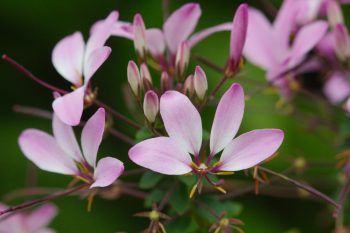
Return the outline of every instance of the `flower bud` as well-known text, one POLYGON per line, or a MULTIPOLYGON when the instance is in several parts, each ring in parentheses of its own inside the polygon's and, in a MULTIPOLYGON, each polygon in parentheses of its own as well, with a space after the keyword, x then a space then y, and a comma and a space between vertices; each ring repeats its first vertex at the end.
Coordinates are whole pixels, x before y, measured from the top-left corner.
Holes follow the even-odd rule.
POLYGON ((196 94, 200 100, 203 100, 207 91, 208 87, 208 85, 206 75, 202 68, 198 66, 197 66, 195 70, 194 79, 193 77, 194 85, 194 89, 196 93, 196 94))
POLYGON ((332 28, 336 27, 336 25, 340 23, 344 23, 344 19, 343 16, 339 3, 335 0, 329 0, 327 4, 327 14, 329 23, 332 28))
POLYGON ((134 17, 133 24, 134 42, 134 46, 136 51, 141 59, 144 60, 145 56, 146 48, 146 29, 141 15, 140 14, 136 14, 134 17))
POLYGON ((161 75, 161 91, 164 92, 170 89, 171 89, 171 81, 167 72, 163 71, 161 75))
POLYGON ((187 93, 189 97, 192 97, 194 93, 194 77, 195 76, 191 75, 189 76, 188 76, 184 84, 184 94, 187 95, 187 93))
POLYGON ((248 5, 246 4, 241 4, 237 10, 234 16, 231 32, 230 39, 230 52, 229 59, 227 64, 226 71, 225 71, 227 76, 232 76, 240 67, 240 63, 241 61, 243 48, 246 40, 246 37, 248 25, 248 5))
POLYGON ((334 27, 335 45, 335 52, 339 60, 344 61, 348 58, 349 58, 350 46, 350 40, 347 28, 346 27, 344 24, 337 24, 335 28, 334 27))
POLYGON ((143 108, 146 119, 151 123, 154 123, 156 118, 159 111, 159 100, 158 96, 154 91, 150 90, 148 91, 147 91, 144 97, 143 108))
POLYGON ((182 81, 182 78, 187 67, 189 62, 190 54, 190 49, 189 45, 187 41, 183 41, 178 48, 176 56, 176 64, 175 62, 176 70, 179 81, 182 81))
POLYGON ((130 87, 135 96, 138 96, 141 89, 141 81, 139 69, 134 61, 129 61, 127 69, 127 76, 130 87))
POLYGON ((146 64, 144 63, 142 63, 140 67, 140 74, 142 79, 144 79, 148 80, 150 84, 152 84, 152 80, 149 69, 148 68, 146 64))

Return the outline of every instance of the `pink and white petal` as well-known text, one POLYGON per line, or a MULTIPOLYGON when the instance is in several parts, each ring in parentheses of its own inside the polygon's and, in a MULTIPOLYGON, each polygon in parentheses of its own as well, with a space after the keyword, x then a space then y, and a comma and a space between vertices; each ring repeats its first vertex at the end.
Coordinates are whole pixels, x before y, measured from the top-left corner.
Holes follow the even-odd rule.
MULTIPOLYGON (((111 35, 119 37, 122 37, 131 40, 133 40, 133 25, 130 23, 128 22, 118 21, 114 23, 111 30, 111 35)), ((96 33, 95 32, 97 29, 98 31, 98 28, 103 26, 104 20, 100 20, 96 22, 95 22, 91 28, 90 30, 90 34, 96 33)))
POLYGON ((111 185, 124 171, 124 167, 123 163, 119 160, 115 158, 111 157, 106 157, 99 160, 99 161, 94 172, 94 177, 95 181, 90 187, 90 188, 99 187, 105 187, 111 185))
POLYGON ((84 65, 84 84, 87 86, 91 78, 99 68, 107 59, 112 51, 110 47, 104 46, 105 47, 98 48, 92 52, 84 65))
POLYGON ((211 155, 215 154, 222 150, 232 140, 236 134, 240 126, 243 116, 245 103, 244 96, 243 88, 238 84, 233 84, 225 93, 222 97, 217 107, 211 131, 210 140, 210 145, 211 155))
POLYGON ((159 173, 170 175, 180 175, 188 173, 192 170, 191 165, 192 161, 190 155, 180 146, 176 142, 170 138, 166 137, 159 137, 155 138, 152 138, 141 142, 137 144, 130 149, 128 153, 131 160, 135 163, 141 166, 149 169, 159 173))
POLYGON ((42 206, 32 212, 27 218, 27 228, 28 232, 38 232, 49 225, 50 223, 57 214, 58 210, 56 206, 51 204, 46 204, 42 206))
MULTIPOLYGON (((0 232, 8 233, 13 232, 23 232, 25 227, 23 223, 25 219, 26 216, 22 213, 18 213, 13 215, 12 216, 10 212, 9 214, 5 214, 0 217, 1 224, 0 225, 0 232)), ((9 207, 1 203, 0 204, 0 211, 2 211, 8 208, 10 208, 9 207)))
POLYGON ((194 30, 197 24, 200 17, 201 13, 200 5, 195 3, 189 3, 184 5, 171 14, 164 24, 163 29, 165 40, 171 53, 175 54, 181 42, 187 39, 194 30))
POLYGON ((79 32, 75 32, 75 33, 64 38, 57 43, 53 50, 52 55, 52 62, 55 68, 60 75, 68 81, 77 86, 82 86, 82 75, 83 61, 85 45, 82 34, 79 32))
POLYGON ((346 75, 342 73, 336 72, 335 74, 334 72, 326 83, 323 90, 326 96, 331 103, 336 104, 340 103, 341 102, 350 96, 350 83, 346 80, 346 75))
POLYGON ((201 31, 196 33, 190 37, 189 41, 190 47, 192 47, 202 40, 210 36, 215 33, 223 31, 230 31, 232 27, 232 23, 228 22, 230 23, 225 23, 221 24, 211 27, 205 29, 201 31))
POLYGON ((327 31, 328 27, 328 23, 321 21, 316 21, 314 22, 304 26, 300 29, 296 35, 295 40, 292 46, 291 55, 290 68, 300 63, 307 53, 311 51, 325 35, 327 31))
POLYGON ((80 87, 74 91, 63 96, 56 98, 53 103, 52 106, 55 113, 60 119, 60 120, 69 125, 74 126, 79 124, 83 112, 84 104, 85 86, 81 86, 83 87, 80 87))
POLYGON ((58 144, 65 152, 68 155, 74 160, 79 162, 83 161, 83 157, 77 141, 73 130, 71 126, 64 123, 54 114, 53 115, 52 127, 53 129, 53 134, 58 144))
POLYGON ((221 156, 220 160, 222 163, 220 170, 225 171, 236 171, 246 169, 257 165, 268 158, 275 153, 282 143, 284 138, 284 134, 282 130, 276 129, 262 129, 258 130, 254 130, 239 136, 232 141, 224 150, 221 156))
POLYGON ((234 16, 233 20, 231 33, 230 38, 230 62, 234 64, 234 68, 238 66, 241 58, 243 49, 246 39, 247 30, 248 24, 248 5, 246 4, 241 4, 238 8, 234 16))
POLYGON ((248 17, 248 28, 246 40, 243 52, 245 57, 252 63, 266 70, 272 68, 277 62, 277 55, 275 45, 272 28, 270 23, 266 17, 259 11, 250 7, 248 17))
POLYGON ((27 129, 20 135, 19 140, 19 144, 21 149, 25 156, 41 169, 46 171, 64 174, 69 175, 74 175, 77 171, 74 161, 68 156, 65 153, 60 147, 56 141, 54 137, 42 131, 34 129, 27 129))
POLYGON ((109 37, 111 36, 113 27, 117 21, 120 14, 116 11, 112 11, 103 21, 97 24, 92 28, 90 37, 86 44, 85 57, 84 63, 88 62, 87 61, 95 50, 103 47, 109 37))
POLYGON ((56 231, 52 229, 46 228, 42 229, 38 230, 40 231, 34 232, 37 233, 56 233, 56 231))
POLYGON ((81 143, 84 156, 86 160, 92 167, 96 167, 96 159, 98 150, 102 140, 105 126, 105 111, 103 108, 99 108, 96 112, 86 123, 82 131, 81 139, 81 143))
POLYGON ((179 144, 186 151, 197 156, 200 150, 202 141, 202 124, 200 114, 196 108, 188 98, 188 97, 176 91, 167 91, 161 96, 160 101, 160 113, 162 117, 164 124, 166 130, 169 136, 179 144))
POLYGON ((149 50, 150 50, 151 54, 155 56, 156 57, 162 55, 164 55, 163 54, 165 50, 165 41, 163 33, 161 30, 154 28, 150 29, 147 29, 146 34, 147 45, 149 50))

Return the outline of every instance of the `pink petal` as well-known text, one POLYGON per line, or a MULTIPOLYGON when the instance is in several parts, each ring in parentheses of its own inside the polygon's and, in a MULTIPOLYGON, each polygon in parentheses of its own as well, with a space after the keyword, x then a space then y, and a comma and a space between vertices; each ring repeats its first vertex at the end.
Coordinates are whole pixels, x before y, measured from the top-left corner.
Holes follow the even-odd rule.
POLYGON ((202 127, 201 118, 198 111, 188 98, 188 97, 176 91, 167 91, 161 96, 160 103, 160 112, 167 132, 170 137, 174 140, 186 151, 197 156, 201 148, 202 138, 202 127))
POLYGON ((325 35, 327 31, 328 26, 326 22, 321 21, 317 21, 306 25, 299 30, 295 38, 295 40, 293 44, 291 53, 292 59, 291 63, 293 67, 294 66, 300 63, 307 53, 311 51, 317 44, 325 35))
POLYGON ((52 124, 54 137, 55 137, 58 144, 65 152, 69 156, 76 161, 80 162, 84 159, 82 155, 73 130, 71 126, 64 123, 54 114, 52 124))
POLYGON ((350 96, 350 85, 346 78, 346 74, 336 72, 335 74, 334 72, 326 83, 324 87, 324 93, 331 103, 336 104, 344 100, 348 97, 350 96))
MULTIPOLYGON (((0 217, 1 224, 0 225, 0 232, 8 233, 17 232, 22 232, 26 229, 23 228, 25 227, 23 223, 25 220, 26 216, 22 213, 18 213, 11 215, 11 213, 7 214, 6 214, 0 217)), ((9 207, 1 203, 0 204, 0 211, 2 211, 8 208, 10 208, 9 207)))
POLYGON ((111 48, 106 46, 96 49, 92 52, 84 65, 84 75, 85 79, 84 82, 86 86, 91 78, 99 68, 106 60, 109 56, 111 52, 111 48))
POLYGON ((238 130, 242 120, 243 116, 245 103, 244 97, 244 93, 242 87, 238 84, 233 84, 225 93, 222 97, 218 105, 215 115, 211 131, 210 139, 210 143, 211 155, 215 154, 222 150, 233 138, 236 134, 238 130))
POLYGON ((54 101, 52 105, 53 109, 55 113, 60 119, 60 120, 69 125, 70 125, 74 126, 79 124, 83 111, 84 105, 84 101, 85 87, 83 86, 74 91, 56 99, 54 101))
POLYGON ((345 108, 348 113, 350 113, 350 98, 348 98, 346 102, 345 108))
POLYGON ((93 50, 99 49, 103 47, 107 40, 111 35, 112 31, 112 29, 117 20, 120 14, 116 11, 112 11, 105 20, 104 20, 93 29, 95 30, 91 30, 92 34, 90 36, 89 40, 87 41, 85 53, 85 58, 84 62, 85 64, 89 58, 90 60, 90 55, 95 51, 93 50))
POLYGON ((233 20, 231 33, 230 38, 230 60, 234 65, 234 67, 238 65, 240 61, 242 54, 242 53, 246 38, 248 23, 248 5, 246 4, 241 4, 237 10, 236 12, 233 20))
POLYGON ((152 55, 156 57, 162 55, 164 55, 163 54, 165 50, 165 43, 164 36, 162 31, 158 29, 148 29, 146 32, 147 45, 152 55))
POLYGON ((128 154, 130 159, 135 163, 139 165, 159 173, 170 175, 180 175, 188 173, 192 170, 190 166, 192 161, 190 155, 185 151, 183 147, 179 146, 175 141, 170 138, 166 137, 158 137, 143 141, 137 144, 129 150, 128 154))
POLYGON ((21 149, 25 156, 41 169, 46 171, 64 174, 70 175, 74 175, 77 169, 76 169, 74 161, 68 156, 65 153, 59 146, 54 137, 44 132, 34 129, 27 129, 20 135, 19 140, 19 144, 21 149))
POLYGON ((124 170, 124 166, 122 162, 116 158, 108 157, 107 157, 100 159, 95 170, 94 175, 95 182, 90 186, 90 188, 99 187, 105 187, 110 185, 122 174, 124 170))
POLYGON ((47 226, 53 219, 57 214, 58 210, 56 206, 50 204, 46 204, 42 206, 41 206, 37 209, 33 211, 27 219, 27 227, 28 232, 38 232, 47 226))
POLYGON ((171 14, 170 16, 164 24, 163 29, 166 42, 172 54, 176 53, 178 47, 182 41, 186 40, 189 36, 194 30, 197 24, 201 14, 201 10, 199 4, 189 3, 184 5, 180 8, 171 14))
POLYGON ((75 33, 64 38, 56 44, 52 53, 52 62, 55 68, 60 75, 68 81, 72 83, 77 87, 82 85, 82 72, 84 51, 85 45, 82 34, 79 32, 75 32, 75 33))
POLYGON ((250 8, 248 18, 248 27, 247 36, 244 48, 244 54, 247 59, 252 63, 266 70, 269 69, 275 65, 277 61, 276 49, 274 48, 275 42, 274 43, 273 33, 270 22, 268 20, 261 12, 253 8, 250 8))
MULTIPOLYGON (((133 40, 133 25, 130 23, 129 22, 117 21, 112 26, 111 31, 111 35, 125 38, 131 40, 133 40)), ((91 28, 90 30, 90 34, 91 34, 95 33, 96 29, 97 31, 99 27, 103 26, 104 20, 100 20, 96 22, 95 22, 91 28)))
POLYGON ((105 126, 105 111, 103 108, 99 108, 95 114, 87 121, 82 131, 81 139, 81 143, 84 156, 86 160, 92 167, 96 167, 96 159, 98 150, 102 140, 105 126))
POLYGON ((221 156, 220 160, 222 163, 220 170, 225 171, 236 171, 246 169, 257 165, 268 158, 275 153, 280 146, 283 140, 284 136, 283 130, 275 129, 263 129, 251 131, 240 136, 232 141, 224 150, 221 156))
POLYGON ((207 28, 201 31, 196 33, 190 37, 189 42, 191 47, 192 47, 202 40, 210 36, 215 33, 223 31, 230 31, 232 27, 232 23, 224 23, 211 27, 207 28))

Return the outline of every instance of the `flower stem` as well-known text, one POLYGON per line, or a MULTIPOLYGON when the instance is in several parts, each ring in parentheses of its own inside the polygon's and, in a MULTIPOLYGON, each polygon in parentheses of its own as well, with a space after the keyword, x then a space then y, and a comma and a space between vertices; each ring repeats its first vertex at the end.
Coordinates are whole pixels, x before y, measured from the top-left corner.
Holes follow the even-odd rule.
POLYGON ((308 185, 292 179, 283 174, 279 173, 263 167, 259 166, 259 170, 263 171, 270 174, 278 177, 293 184, 298 187, 306 191, 324 201, 332 205, 338 209, 340 208, 340 204, 335 201, 329 197, 325 194, 308 185))
POLYGON ((7 209, 0 211, 0 216, 9 213, 16 211, 23 210, 39 204, 41 204, 52 200, 57 199, 61 197, 67 196, 71 194, 82 190, 88 187, 89 184, 82 184, 84 185, 77 186, 73 188, 60 192, 55 193, 42 198, 37 199, 26 202, 23 203, 15 206, 10 207, 7 209))
POLYGON ((225 73, 224 72, 224 68, 223 68, 207 59, 206 58, 201 56, 197 54, 192 54, 192 57, 199 62, 202 63, 210 68, 215 71, 221 74, 225 73))

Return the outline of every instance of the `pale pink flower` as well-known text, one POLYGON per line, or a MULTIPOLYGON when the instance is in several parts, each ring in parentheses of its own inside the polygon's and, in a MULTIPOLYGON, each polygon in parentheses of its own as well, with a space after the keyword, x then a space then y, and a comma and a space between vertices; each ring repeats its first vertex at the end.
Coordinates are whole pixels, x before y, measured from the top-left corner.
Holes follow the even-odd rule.
MULTIPOLYGON (((56 233, 53 229, 48 228, 48 226, 52 220, 57 214, 57 210, 56 206, 50 204, 46 204, 42 206, 29 213, 22 212, 13 214, 13 215, 6 214, 0 217, 0 233, 56 233)), ((6 205, 0 203, 0 210, 4 210, 8 208, 6 205)))
POLYGON ((102 140, 105 126, 105 110, 101 107, 86 123, 82 131, 81 138, 81 150, 74 134, 72 127, 64 123, 54 114, 52 126, 53 130, 53 136, 50 135, 40 130, 34 129, 27 129, 19 136, 19 145, 25 156, 41 169, 46 171, 69 175, 91 184, 90 188, 97 187, 106 187, 113 183, 124 171, 124 167, 122 162, 112 157, 104 157, 96 164, 97 153, 102 140))
POLYGON ((328 26, 326 22, 322 21, 318 21, 312 22, 300 27, 296 33, 294 39, 291 44, 290 38, 295 31, 297 24, 297 12, 300 10, 295 5, 295 0, 285 0, 272 25, 265 16, 259 11, 253 8, 249 8, 249 18, 247 38, 244 49, 244 55, 249 61, 267 71, 267 79, 274 82, 280 88, 283 95, 288 95, 288 84, 285 79, 273 80, 284 72, 293 68, 300 64, 306 56, 317 44, 324 36, 327 31, 328 26))
POLYGON ((160 113, 164 123, 165 128, 169 136, 158 137, 145 140, 137 144, 129 150, 129 156, 132 161, 139 165, 160 173, 171 175, 180 175, 192 172, 202 178, 209 179, 207 175, 215 173, 219 171, 237 171, 247 169, 257 165, 268 158, 275 153, 283 141, 284 135, 283 131, 278 129, 264 129, 254 130, 234 138, 242 121, 244 109, 244 95, 242 87, 238 84, 233 84, 222 97, 218 105, 211 130, 210 141, 210 152, 207 161, 202 161, 200 155, 202 144, 202 121, 199 113, 188 97, 176 91, 167 91, 161 96, 160 103, 160 113), (215 155, 221 152, 222 151, 220 159, 214 165, 211 162, 215 155), (191 155, 195 156, 193 163, 191 155))
POLYGON ((334 72, 334 73, 330 75, 330 76, 325 84, 323 91, 324 91, 325 95, 329 101, 333 104, 337 104, 343 101, 350 96, 350 84, 348 80, 347 79, 347 74, 343 72, 334 72))
POLYGON ((56 115, 65 123, 71 125, 75 125, 79 124, 83 112, 85 95, 90 91, 89 84, 91 78, 109 56, 111 52, 111 48, 103 45, 110 36, 111 32, 111 28, 118 18, 118 12, 113 11, 106 19, 102 21, 100 25, 90 36, 90 37, 85 45, 82 34, 80 32, 76 32, 64 38, 57 43, 52 53, 52 61, 54 66, 60 75, 68 81, 71 82, 74 87, 74 91, 56 99, 53 103, 53 108, 56 115))

